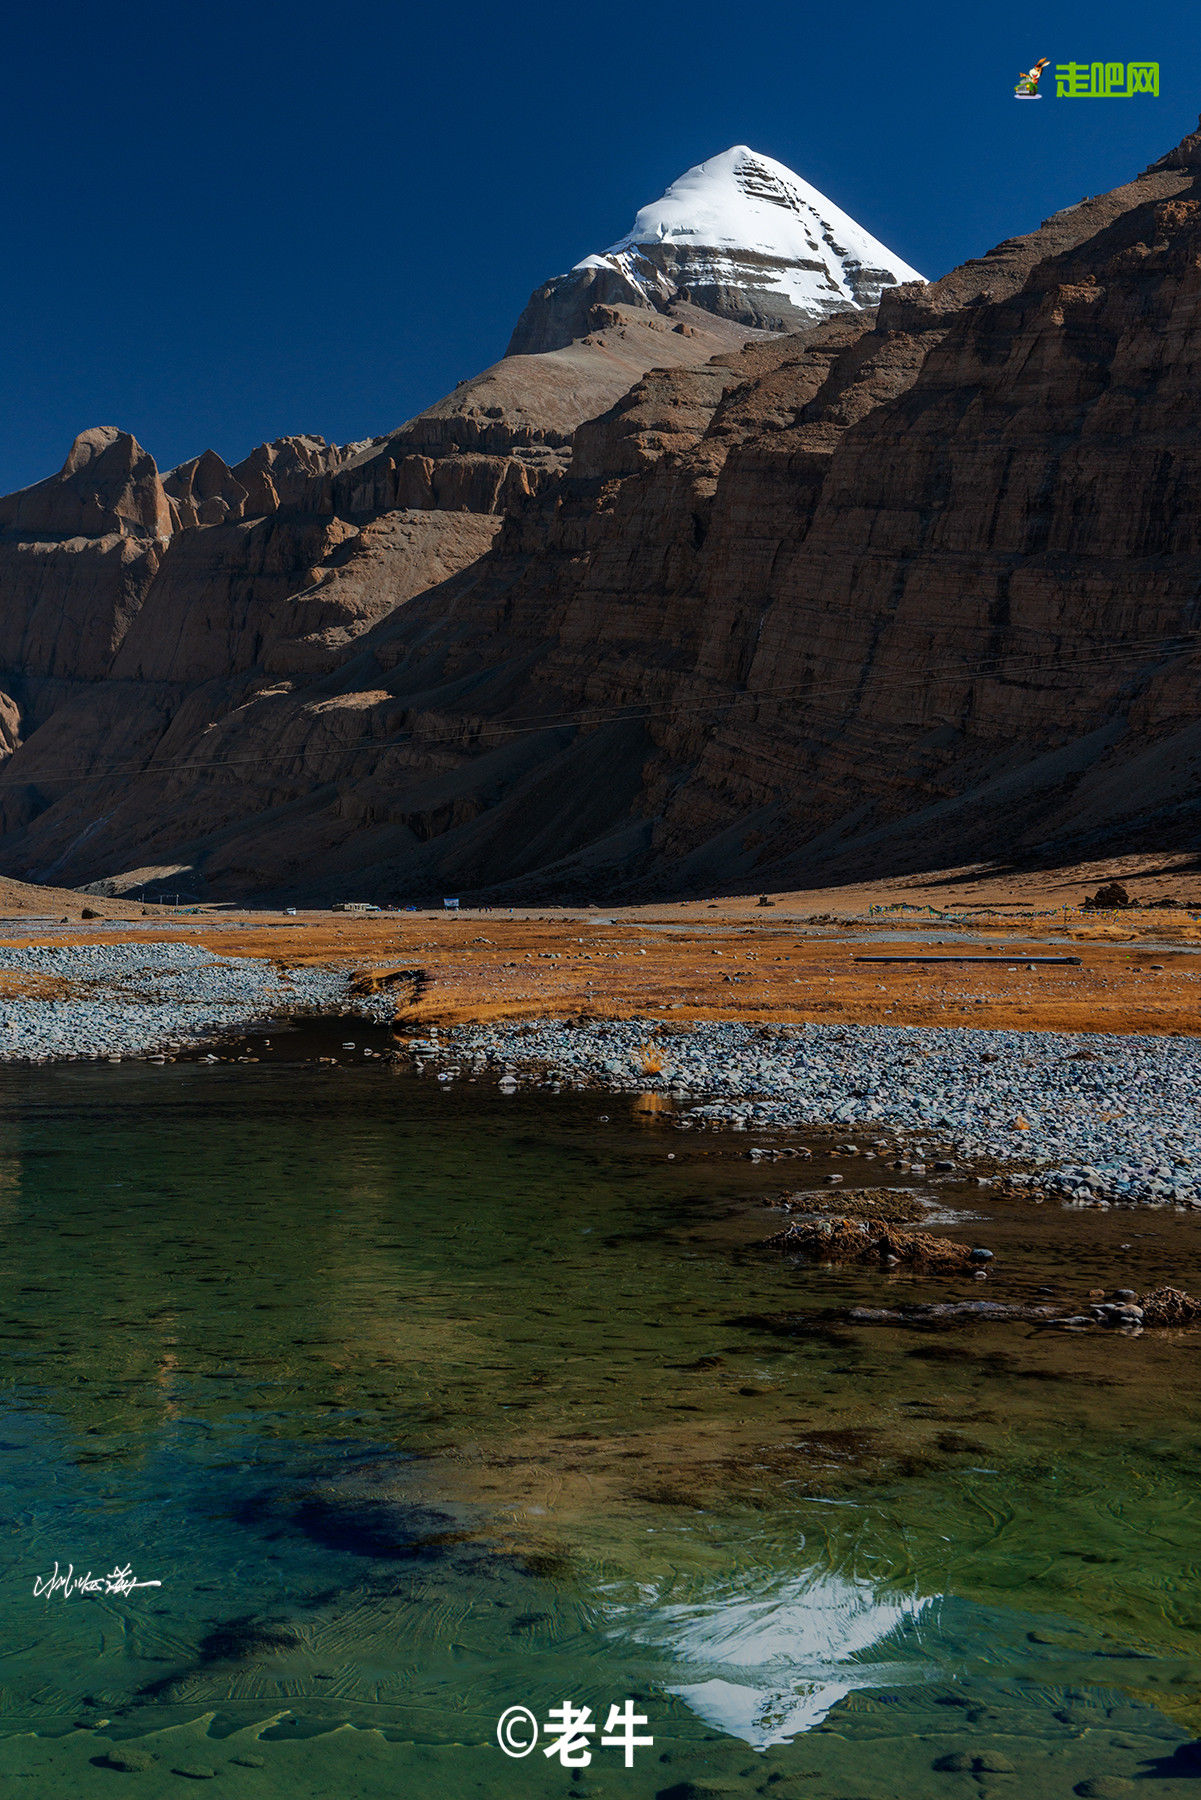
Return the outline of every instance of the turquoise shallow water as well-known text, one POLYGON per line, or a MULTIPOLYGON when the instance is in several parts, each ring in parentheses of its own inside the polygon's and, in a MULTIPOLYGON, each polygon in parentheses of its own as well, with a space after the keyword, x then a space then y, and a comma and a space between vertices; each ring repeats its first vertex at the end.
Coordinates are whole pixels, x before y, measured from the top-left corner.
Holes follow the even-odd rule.
MULTIPOLYGON (((931 1295, 908 1280, 796 1270, 757 1248, 779 1218, 760 1203, 790 1177, 818 1181, 825 1162, 752 1167, 745 1139, 675 1133, 656 1103, 437 1084, 383 1067, 310 1068, 263 1064, 4 1071, 0 1084, 0 1333, 6 1352, 0 1440, 0 1781, 23 1795, 190 1792, 189 1781, 235 1795, 807 1795, 854 1800, 1017 1791, 1063 1795, 1091 1782, 1150 1796, 1201 1792, 1190 1748, 1201 1724, 1196 1476, 1201 1417, 1196 1338, 1077 1339, 1011 1327, 938 1334, 846 1327, 830 1311, 859 1301, 931 1295), (564 1700, 605 1718, 629 1698, 655 1742, 632 1753, 594 1743, 587 1767, 500 1751, 497 1718, 521 1704, 543 1725, 564 1700), (125 1596, 33 1597, 54 1563, 162 1582, 125 1596)), ((1080 1293, 1095 1282, 1201 1281, 1199 1226, 1190 1218, 1073 1213, 996 1203, 950 1187, 943 1198, 978 1214, 960 1229, 998 1249, 995 1297, 1080 1293)))

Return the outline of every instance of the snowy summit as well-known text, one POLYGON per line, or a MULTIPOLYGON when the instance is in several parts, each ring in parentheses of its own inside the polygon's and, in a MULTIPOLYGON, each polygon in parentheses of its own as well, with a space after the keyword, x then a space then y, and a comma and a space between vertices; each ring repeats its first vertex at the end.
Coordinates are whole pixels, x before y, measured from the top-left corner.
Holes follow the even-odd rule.
POLYGON ((685 251, 691 287, 703 284, 729 289, 745 285, 749 273, 760 291, 777 293, 784 304, 812 320, 826 316, 836 305, 862 307, 875 304, 883 286, 925 279, 814 188, 782 164, 740 145, 689 169, 669 186, 663 197, 638 211, 632 231, 603 253, 584 258, 577 270, 617 267, 654 300, 665 259, 654 251, 685 251))
POLYGON ((571 270, 535 291, 510 344, 510 354, 550 350, 584 334, 591 306, 627 305, 665 311, 681 301, 756 331, 798 331, 836 312, 874 307, 884 288, 924 278, 803 179, 782 164, 741 144, 692 168, 675 180, 661 198, 638 211, 632 230, 605 251, 586 257, 571 270))

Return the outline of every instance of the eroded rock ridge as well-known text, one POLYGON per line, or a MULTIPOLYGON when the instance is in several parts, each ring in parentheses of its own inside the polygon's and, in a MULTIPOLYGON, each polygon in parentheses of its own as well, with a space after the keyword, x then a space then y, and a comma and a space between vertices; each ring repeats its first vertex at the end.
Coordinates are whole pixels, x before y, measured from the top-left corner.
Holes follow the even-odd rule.
POLYGON ((935 282, 882 281, 874 305, 841 305, 799 331, 769 335, 694 288, 654 304, 594 294, 582 338, 510 357, 389 438, 339 449, 305 437, 265 447, 231 469, 210 453, 166 475, 122 433, 86 433, 57 477, 2 502, 2 870, 33 880, 129 882, 151 870, 204 894, 407 899, 446 893, 597 898, 753 882, 758 886, 1115 848, 1182 848, 1195 840, 1200 749, 1195 650, 1201 587, 1201 441, 1194 370, 1201 365, 1201 133, 1122 188, 1081 202, 935 282))

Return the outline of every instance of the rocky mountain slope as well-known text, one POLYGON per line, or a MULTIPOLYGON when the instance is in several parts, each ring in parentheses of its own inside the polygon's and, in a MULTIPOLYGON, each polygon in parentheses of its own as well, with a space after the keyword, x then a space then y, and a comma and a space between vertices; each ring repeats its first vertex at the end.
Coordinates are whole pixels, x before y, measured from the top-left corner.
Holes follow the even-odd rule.
MULTIPOLYGON (((888 285, 873 312, 841 310, 799 332, 728 344, 699 365, 659 358, 599 416, 575 421, 570 454, 531 416, 528 439, 491 439, 486 389, 383 442, 339 450, 301 439, 224 473, 212 463, 162 478, 130 439, 89 437, 57 480, 1 503, 5 763, 0 867, 24 878, 236 894, 397 898, 450 894, 597 897, 742 884, 786 886, 982 861, 1001 863, 1194 845, 1201 742, 1195 655, 1201 572, 1201 440, 1194 373, 1201 350, 1201 132, 1123 188, 1080 203, 934 283, 888 285), (248 515, 252 472, 273 483, 280 504, 248 515), (211 521, 164 535, 164 518, 187 503, 211 521), (505 511, 428 506, 443 493, 505 511), (467 535, 448 554, 440 520, 467 535), (287 482, 311 459, 299 503, 287 482), (82 572, 64 581, 68 542, 82 572)), ((596 335, 645 328, 681 341, 670 311, 630 305, 596 335)))

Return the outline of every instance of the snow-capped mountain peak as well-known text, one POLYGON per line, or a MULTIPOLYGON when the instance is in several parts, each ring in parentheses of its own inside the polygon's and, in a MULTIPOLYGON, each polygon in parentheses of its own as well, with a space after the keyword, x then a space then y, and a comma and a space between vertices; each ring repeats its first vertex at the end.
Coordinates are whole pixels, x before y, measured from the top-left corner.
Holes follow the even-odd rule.
POLYGON ((885 287, 923 278, 811 185, 782 164, 741 144, 686 171, 655 201, 638 211, 632 230, 605 251, 587 257, 535 294, 514 338, 546 336, 549 319, 529 316, 539 300, 553 302, 559 336, 569 323, 563 303, 589 296, 592 303, 648 305, 662 311, 674 299, 683 299, 721 317, 767 331, 798 330, 836 311, 873 307, 885 287))
POLYGON ((647 251, 688 246, 690 287, 700 278, 728 288, 732 277, 746 276, 746 257, 754 257, 755 287, 776 294, 798 311, 817 319, 828 313, 834 300, 853 307, 874 304, 883 285, 924 279, 822 194, 783 165, 740 144, 690 169, 671 184, 662 197, 639 211, 632 231, 600 255, 585 258, 576 268, 591 268, 617 262, 637 281, 647 251))

